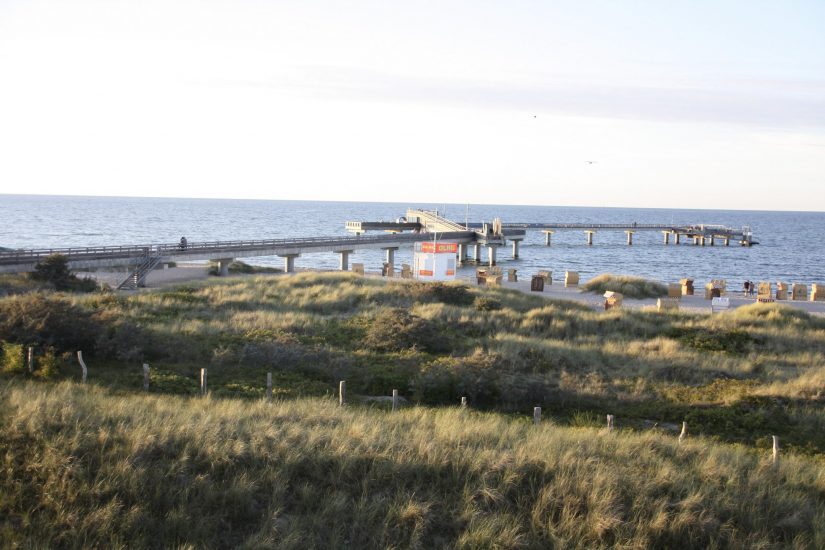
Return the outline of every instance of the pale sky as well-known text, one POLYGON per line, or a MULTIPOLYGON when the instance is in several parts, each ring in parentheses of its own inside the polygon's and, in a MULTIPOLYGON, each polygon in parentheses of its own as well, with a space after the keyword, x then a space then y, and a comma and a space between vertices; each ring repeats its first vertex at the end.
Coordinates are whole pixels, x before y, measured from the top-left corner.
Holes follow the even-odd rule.
POLYGON ((221 0, 51 1, 0 0, 0 193, 9 193, 477 203, 825 211, 825 1, 485 1, 343 2, 221 0))

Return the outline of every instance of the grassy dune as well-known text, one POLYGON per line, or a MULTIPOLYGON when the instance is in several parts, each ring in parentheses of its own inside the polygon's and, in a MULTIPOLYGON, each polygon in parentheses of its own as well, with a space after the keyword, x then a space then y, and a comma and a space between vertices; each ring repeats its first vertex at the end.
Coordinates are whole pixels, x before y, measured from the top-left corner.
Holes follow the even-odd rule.
POLYGON ((228 278, 132 295, 31 293, 0 299, 0 458, 0 539, 6 547, 326 547, 433 548, 662 547, 823 548, 825 429, 825 320, 787 307, 758 304, 715 316, 641 311, 594 311, 584 306, 501 289, 379 281, 337 272, 280 277, 228 278), (394 414, 361 398, 388 395, 395 388, 414 406, 394 414), (333 405, 338 380, 347 380, 352 405, 342 410, 333 405), (771 435, 779 435, 783 457, 777 469, 767 464, 771 435), (89 384, 81 387, 74 352, 82 348, 89 367, 89 384), (198 398, 197 372, 208 367, 210 398, 198 398), (27 374, 21 350, 31 344, 38 350, 33 374, 27 374), (273 372, 275 403, 262 403, 267 372, 273 372), (142 362, 151 363, 151 392, 142 394, 142 362), (528 422, 534 406, 542 406, 546 422, 536 429, 528 422), (609 434, 603 431, 605 413, 615 414, 619 430, 609 434), (688 421, 689 439, 680 446, 676 437, 681 421, 688 421), (461 395, 469 397, 470 411, 456 409, 461 395))
POLYGON ((608 274, 602 274, 591 279, 581 286, 584 291, 602 294, 607 291, 619 292, 628 298, 644 299, 645 298, 655 298, 667 296, 667 287, 660 283, 637 277, 608 274))
POLYGON ((130 296, 103 294, 65 297, 35 294, 0 299, 0 341, 36 344, 40 354, 53 349, 48 369, 36 370, 35 377, 77 379, 80 371, 71 355, 60 367, 59 355, 83 349, 90 367, 90 381, 130 392, 142 388, 141 363, 152 364, 152 392, 194 394, 197 390, 196 373, 207 366, 211 390, 216 397, 262 397, 266 373, 273 372, 277 396, 323 396, 336 390, 338 380, 347 379, 351 394, 388 395, 393 388, 415 403, 451 406, 467 395, 473 408, 528 414, 538 404, 566 423, 600 425, 606 413, 616 414, 623 426, 643 429, 655 423, 675 429, 686 419, 692 432, 764 447, 772 433, 782 436, 783 444, 801 453, 825 453, 825 320, 778 305, 753 305, 720 315, 634 311, 594 311, 573 302, 555 302, 513 291, 460 286, 386 282, 338 273, 214 280, 130 296))
POLYGON ((5 546, 63 547, 428 548, 646 548, 655 547, 822 548, 825 544, 825 478, 820 460, 791 455, 772 468, 765 452, 690 438, 681 444, 670 435, 531 424, 524 419, 450 408, 413 407, 396 413, 356 407, 338 408, 333 400, 312 398, 268 403, 262 401, 113 394, 111 390, 65 382, 55 385, 13 382, 0 389, 2 416, 0 423, 0 538, 5 546))

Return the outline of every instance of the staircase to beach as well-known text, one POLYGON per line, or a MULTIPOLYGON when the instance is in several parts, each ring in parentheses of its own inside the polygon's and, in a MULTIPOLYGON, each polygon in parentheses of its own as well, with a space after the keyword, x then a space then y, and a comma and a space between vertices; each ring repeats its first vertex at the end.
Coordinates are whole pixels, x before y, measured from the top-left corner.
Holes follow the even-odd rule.
POLYGON ((127 279, 122 282, 117 288, 119 290, 134 290, 143 285, 144 282, 147 275, 160 263, 161 259, 159 255, 153 255, 147 254, 134 269, 127 279))

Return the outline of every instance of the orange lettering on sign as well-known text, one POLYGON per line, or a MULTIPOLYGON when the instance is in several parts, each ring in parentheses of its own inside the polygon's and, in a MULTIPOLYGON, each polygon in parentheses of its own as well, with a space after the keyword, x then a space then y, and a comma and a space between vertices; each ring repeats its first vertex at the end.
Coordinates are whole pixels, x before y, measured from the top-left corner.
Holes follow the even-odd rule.
POLYGON ((457 243, 439 243, 425 242, 421 244, 421 251, 427 253, 457 253, 457 243))

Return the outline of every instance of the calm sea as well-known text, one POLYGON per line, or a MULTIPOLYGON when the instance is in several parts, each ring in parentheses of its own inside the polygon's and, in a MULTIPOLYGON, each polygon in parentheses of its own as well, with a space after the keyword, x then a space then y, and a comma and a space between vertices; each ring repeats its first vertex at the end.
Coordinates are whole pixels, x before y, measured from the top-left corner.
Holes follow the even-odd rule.
MULTIPOLYGON (((593 246, 587 246, 582 231, 558 231, 553 237, 552 247, 545 247, 542 232, 528 232, 517 260, 510 259, 509 249, 499 251, 499 265, 519 268, 525 275, 539 269, 551 269, 557 274, 566 270, 579 271, 585 279, 604 272, 636 275, 667 282, 693 276, 698 282, 712 278, 725 278, 735 285, 746 279, 797 282, 825 282, 825 239, 825 213, 795 212, 645 209, 530 206, 469 205, 469 221, 490 221, 497 215, 505 222, 556 222, 722 224, 738 227, 750 225, 759 244, 751 248, 736 246, 695 247, 688 244, 663 246, 660 232, 638 232, 632 247, 626 246, 624 232, 597 232, 593 246)), ((407 207, 438 208, 457 221, 465 221, 468 205, 287 201, 83 197, 0 195, 0 247, 29 248, 175 242, 185 235, 189 241, 282 238, 302 236, 347 235, 343 224, 348 220, 394 220, 404 215, 407 207)), ((307 254, 296 261, 296 267, 337 268, 336 254, 307 254)), ((369 269, 381 269, 381 251, 360 251, 350 261, 363 261, 369 269)), ((282 260, 275 258, 248 258, 248 263, 281 266, 282 260)), ((398 262, 410 262, 412 250, 402 250, 397 254, 398 262)))

